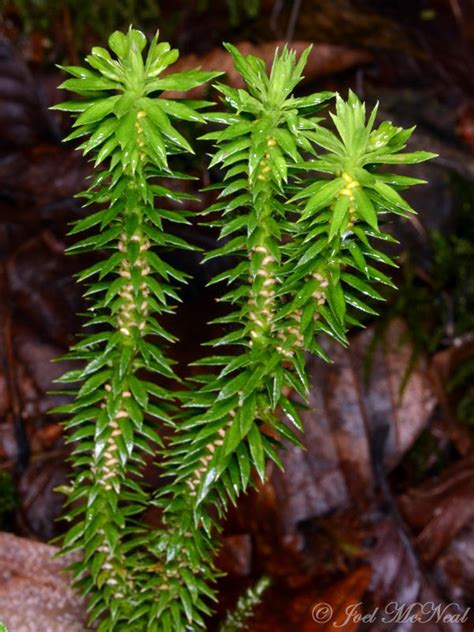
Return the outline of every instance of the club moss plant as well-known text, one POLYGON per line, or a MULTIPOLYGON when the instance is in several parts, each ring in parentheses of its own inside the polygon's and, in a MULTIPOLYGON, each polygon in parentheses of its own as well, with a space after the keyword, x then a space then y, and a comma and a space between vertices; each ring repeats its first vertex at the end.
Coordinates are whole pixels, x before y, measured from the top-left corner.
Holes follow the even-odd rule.
MULTIPOLYGON (((71 566, 76 587, 89 597, 90 618, 101 630, 175 632, 204 629, 219 572, 213 562, 221 523, 229 502, 236 503, 240 494, 264 478, 268 458, 281 466, 278 451, 283 439, 300 446, 303 427, 297 410, 306 399, 309 386, 305 367, 307 351, 327 359, 317 337, 325 333, 345 345, 347 328, 358 323, 356 311, 375 312, 366 300, 381 298, 373 285, 392 282, 375 264, 394 264, 373 242, 394 239, 382 230, 381 220, 394 213, 404 216, 413 211, 398 191, 421 181, 379 170, 379 165, 420 162, 432 156, 424 152, 402 153, 412 132, 385 122, 375 128, 376 109, 367 120, 365 107, 352 92, 347 100, 328 92, 299 97, 293 93, 302 77, 309 49, 298 59, 289 49, 277 51, 269 74, 263 61, 226 44, 246 89, 234 89, 221 82, 214 86, 222 96, 221 108, 205 101, 163 98, 163 90, 186 91, 214 78, 218 73, 190 71, 160 74, 177 59, 178 53, 154 37, 145 55, 146 37, 132 28, 127 34, 115 33, 109 39, 110 51, 95 47, 86 60, 90 68, 64 67, 72 77, 62 85, 82 98, 56 106, 76 116, 71 139, 81 139, 80 149, 95 162, 91 185, 82 195, 93 211, 74 225, 71 234, 87 233, 69 249, 69 253, 102 252, 101 260, 78 275, 89 304, 85 323, 90 333, 80 337, 67 356, 80 365, 60 380, 72 386, 73 403, 54 409, 69 416, 66 426, 72 452, 73 475, 67 488, 67 519, 72 525, 63 542, 63 551, 79 551, 79 560, 71 566), (189 221, 190 212, 164 209, 166 198, 180 203, 188 198, 169 185, 169 180, 189 177, 174 170, 174 155, 193 153, 190 143, 176 127, 180 120, 200 124, 200 139, 216 144, 208 167, 220 169, 217 202, 207 209, 208 223, 220 230, 218 248, 204 254, 204 260, 221 259, 223 269, 210 283, 226 284, 220 300, 228 304, 227 314, 217 321, 225 333, 208 345, 223 349, 199 360, 200 374, 180 385, 167 352, 174 339, 163 327, 161 315, 171 313, 180 298, 176 285, 186 281, 186 275, 167 263, 166 251, 192 247, 167 227, 189 221), (147 456, 159 455, 164 484, 155 492, 143 483, 143 467, 147 456), (161 507, 162 527, 151 529, 141 519, 150 505, 161 507), (332 129, 316 114, 336 98, 332 129), (202 125, 213 128, 202 136, 202 125)), ((255 600, 250 592, 224 626, 244 621, 255 600)))

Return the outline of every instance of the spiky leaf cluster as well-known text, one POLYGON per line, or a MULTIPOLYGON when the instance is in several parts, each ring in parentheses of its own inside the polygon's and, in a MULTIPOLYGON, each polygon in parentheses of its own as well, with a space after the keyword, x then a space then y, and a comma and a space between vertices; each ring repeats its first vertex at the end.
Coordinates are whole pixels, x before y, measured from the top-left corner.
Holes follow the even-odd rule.
POLYGON ((206 262, 217 257, 231 257, 236 264, 214 278, 211 283, 226 283, 230 288, 220 299, 230 305, 229 313, 215 322, 230 328, 230 332, 208 344, 223 348, 222 354, 205 357, 199 365, 218 367, 218 372, 200 374, 197 380, 198 386, 183 399, 191 412, 189 418, 183 422, 170 450, 167 471, 172 477, 172 483, 164 489, 166 513, 179 512, 184 497, 191 497, 195 519, 210 532, 214 519, 205 508, 207 503, 224 512, 228 500, 234 501, 250 485, 252 468, 264 479, 267 456, 279 463, 276 438, 284 437, 300 446, 296 434, 280 420, 276 409, 282 408, 298 429, 302 427, 297 413, 287 394, 288 389, 295 389, 305 397, 307 388, 302 341, 290 352, 285 341, 289 335, 285 323, 275 318, 281 306, 281 247, 289 231, 288 225, 295 210, 288 202, 287 183, 294 165, 303 161, 301 151, 312 151, 310 135, 316 128, 318 120, 311 114, 333 95, 327 92, 297 99, 292 92, 301 79, 309 48, 297 61, 294 53, 285 49, 276 55, 269 76, 262 60, 251 55, 244 57, 234 46, 226 45, 248 89, 240 90, 221 84, 217 86, 229 111, 206 115, 207 120, 224 125, 224 130, 206 134, 204 138, 216 141, 216 151, 210 167, 219 166, 224 170, 223 182, 212 187, 220 190, 219 201, 206 211, 216 217, 209 223, 220 228, 219 238, 222 245, 205 255, 206 262))
POLYGON ((176 629, 171 623, 158 627, 157 616, 141 606, 152 593, 157 602, 157 590, 151 579, 139 517, 148 506, 149 497, 141 482, 146 455, 153 456, 162 441, 157 430, 160 425, 171 426, 171 389, 157 384, 176 379, 166 348, 174 339, 161 325, 159 316, 172 311, 179 298, 174 285, 185 281, 186 276, 167 262, 166 251, 191 247, 169 229, 175 224, 186 223, 189 213, 161 208, 166 198, 181 203, 187 198, 163 184, 162 177, 181 177, 167 164, 170 155, 193 152, 187 140, 175 127, 175 120, 203 122, 199 109, 207 103, 161 98, 162 90, 188 90, 217 75, 193 70, 161 77, 161 72, 176 60, 179 53, 154 37, 145 56, 146 37, 132 28, 126 35, 117 31, 109 39, 110 50, 95 47, 87 58, 89 68, 67 67, 63 69, 73 76, 61 85, 83 98, 56 106, 77 116, 70 139, 82 138, 81 151, 93 159, 95 170, 90 187, 82 194, 88 208, 93 204, 96 209, 76 223, 70 234, 84 235, 70 248, 68 253, 101 252, 100 260, 79 275, 79 281, 88 285, 84 294, 88 302, 85 327, 89 330, 72 348, 67 358, 78 362, 78 368, 65 374, 60 381, 72 385, 73 403, 57 408, 55 412, 68 413, 68 441, 73 444, 72 459, 74 474, 70 485, 66 488, 68 511, 66 517, 73 525, 64 539, 63 551, 81 551, 81 558, 72 568, 77 586, 85 593, 92 593, 89 604, 91 621, 100 619, 99 631, 176 629))
POLYGON ((301 446, 298 433, 303 428, 291 392, 304 402, 308 392, 305 351, 326 357, 316 338, 322 332, 346 345, 346 328, 357 321, 351 309, 373 312, 366 300, 380 298, 373 284, 392 282, 375 265, 394 262, 372 244, 375 238, 391 240, 379 227, 379 216, 412 212, 398 191, 419 181, 378 171, 378 165, 415 162, 431 157, 424 152, 401 153, 411 133, 385 122, 375 130, 375 110, 366 123, 365 108, 352 93, 347 103, 337 96, 333 132, 314 115, 335 95, 327 92, 297 98, 292 92, 301 80, 309 49, 299 59, 286 48, 276 54, 269 74, 263 61, 227 45, 247 89, 218 84, 226 111, 200 113, 206 102, 163 99, 162 90, 189 90, 213 76, 199 71, 160 75, 178 54, 154 38, 144 58, 145 37, 132 29, 127 35, 113 33, 109 42, 113 54, 97 47, 87 59, 91 69, 65 68, 73 77, 62 85, 83 97, 60 107, 78 115, 71 139, 85 137, 80 149, 93 158, 96 171, 90 188, 82 195, 100 208, 76 224, 71 233, 87 232, 70 252, 103 252, 102 260, 79 275, 87 285, 89 334, 81 338, 68 355, 81 366, 63 377, 62 382, 76 384, 73 403, 56 410, 72 414, 68 422, 75 474, 67 490, 71 529, 65 539, 64 550, 80 550, 83 558, 73 567, 77 585, 91 595, 91 619, 100 619, 99 630, 195 631, 203 626, 218 573, 212 561, 221 519, 229 505, 259 477, 263 481, 268 458, 281 465, 277 450, 283 438, 301 446), (201 372, 180 395, 182 410, 173 409, 174 392, 169 380, 177 380, 164 349, 174 339, 160 324, 159 315, 171 311, 179 299, 173 284, 185 281, 185 275, 170 265, 164 253, 169 249, 190 247, 168 230, 172 223, 187 222, 187 213, 162 209, 162 198, 186 199, 163 184, 162 177, 182 177, 167 163, 170 155, 192 151, 187 139, 175 128, 174 119, 224 126, 204 136, 217 144, 210 166, 222 171, 218 202, 206 210, 211 224, 219 229, 219 247, 204 256, 232 263, 211 281, 227 286, 221 298, 229 310, 217 323, 226 331, 209 345, 223 349, 200 360, 201 372), (144 458, 158 449, 164 453, 165 484, 152 499, 140 482, 144 458), (161 507, 163 527, 154 531, 144 527, 139 520, 151 502, 161 507), (163 448, 157 426, 177 429, 163 448))
POLYGON ((336 99, 336 113, 331 115, 334 125, 334 131, 320 125, 309 134, 318 156, 301 166, 310 174, 291 200, 299 206, 298 219, 293 228, 293 237, 286 247, 285 289, 288 293, 288 301, 280 316, 298 321, 305 348, 314 353, 320 353, 321 349, 317 343, 317 335, 323 332, 343 344, 347 344, 345 333, 348 325, 358 325, 357 313, 377 315, 370 302, 382 299, 374 285, 388 285, 394 287, 390 278, 379 269, 380 265, 395 266, 393 259, 376 246, 377 241, 392 242, 397 241, 380 227, 391 213, 405 217, 414 211, 399 192, 423 181, 378 170, 379 165, 410 164, 430 159, 434 155, 421 151, 401 153, 414 130, 394 126, 391 122, 384 122, 374 129, 377 106, 366 121, 365 107, 354 94, 350 93, 347 103, 338 95, 336 99))
POLYGON ((303 430, 291 390, 304 402, 309 388, 304 359, 306 350, 327 359, 316 337, 323 332, 346 345, 346 327, 359 321, 347 313, 346 304, 373 313, 365 298, 381 298, 373 284, 392 282, 369 261, 394 265, 390 258, 371 244, 373 238, 393 240, 379 229, 378 216, 390 212, 404 215, 412 210, 396 190, 420 182, 406 177, 377 173, 377 164, 417 162, 431 157, 427 153, 399 154, 412 132, 384 123, 374 131, 375 110, 366 123, 365 108, 352 93, 346 103, 337 95, 334 133, 322 126, 314 114, 333 94, 325 93, 298 98, 291 94, 300 79, 309 50, 298 60, 286 49, 276 54, 269 76, 263 61, 253 56, 243 57, 233 46, 227 46, 247 87, 245 91, 218 84, 228 111, 205 115, 209 121, 223 125, 225 129, 204 135, 217 143, 210 167, 221 166, 224 181, 210 187, 219 191, 219 201, 206 211, 212 218, 209 224, 219 228, 220 247, 204 256, 206 260, 222 256, 234 263, 210 282, 229 286, 220 299, 229 305, 229 313, 215 321, 226 328, 224 335, 208 344, 223 349, 221 355, 208 355, 196 364, 214 369, 197 376, 195 388, 182 399, 191 412, 179 425, 165 468, 171 479, 157 500, 167 516, 194 515, 194 524, 211 535, 217 526, 216 516, 224 516, 228 501, 236 503, 239 494, 254 482, 253 470, 264 480, 267 459, 280 463, 276 449, 283 437, 299 446, 299 439, 290 426, 303 430), (308 177, 307 171, 320 172, 316 178, 308 177))

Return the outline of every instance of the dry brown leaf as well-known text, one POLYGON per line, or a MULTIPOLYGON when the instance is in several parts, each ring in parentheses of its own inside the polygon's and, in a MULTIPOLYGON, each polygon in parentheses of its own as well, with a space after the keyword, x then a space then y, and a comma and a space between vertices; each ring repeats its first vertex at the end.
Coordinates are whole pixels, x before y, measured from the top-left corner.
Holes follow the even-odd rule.
POLYGON ((17 53, 13 45, 4 37, 0 35, 0 146, 1 150, 31 146, 46 140, 60 140, 59 131, 51 115, 48 111, 38 87, 27 66, 17 53))
POLYGON ((409 524, 419 531, 416 542, 422 557, 428 562, 433 562, 462 529, 474 521, 474 457, 470 455, 451 467, 447 468, 439 479, 433 482, 429 482, 419 488, 410 491, 400 498, 400 506, 409 524))
POLYGON ((462 530, 451 542, 443 552, 437 561, 436 566, 439 579, 450 599, 455 600, 463 596, 468 604, 474 602, 474 521, 462 530))
POLYGON ((446 608, 452 613, 462 611, 462 604, 457 597, 458 606, 450 604, 432 577, 420 563, 417 550, 396 511, 389 516, 374 515, 373 537, 376 543, 366 560, 372 564, 373 574, 367 596, 374 607, 379 607, 376 618, 370 629, 374 632, 382 632, 403 630, 407 632, 461 632, 462 626, 458 621, 443 621, 435 614, 430 621, 429 613, 433 612, 429 604, 433 604, 433 608, 439 607, 441 611, 446 608), (397 609, 405 604, 413 609, 412 614, 420 616, 421 621, 411 621, 389 622, 397 613, 397 609), (427 604, 425 612, 419 609, 421 604, 427 604))
POLYGON ((453 443, 460 454, 465 455, 469 453, 473 447, 473 436, 468 427, 464 424, 460 424, 456 418, 455 411, 455 403, 452 396, 448 391, 447 386, 455 374, 457 368, 474 356, 474 345, 472 340, 468 340, 461 344, 453 344, 447 349, 437 352, 431 360, 429 368, 429 374, 431 379, 443 412, 442 421, 446 434, 453 443))
POLYGON ((0 533, 0 618, 11 632, 85 632, 85 605, 71 590, 68 577, 64 571, 66 560, 52 559, 58 550, 54 547, 4 533, 0 533))

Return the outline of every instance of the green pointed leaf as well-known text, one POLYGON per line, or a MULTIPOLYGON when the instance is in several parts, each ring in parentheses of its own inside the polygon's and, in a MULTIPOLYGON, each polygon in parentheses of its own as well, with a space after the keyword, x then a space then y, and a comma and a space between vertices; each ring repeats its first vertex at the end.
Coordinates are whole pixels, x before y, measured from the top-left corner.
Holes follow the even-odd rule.
POLYGON ((304 427, 302 422, 294 406, 290 400, 284 396, 280 396, 280 404, 286 416, 296 427, 299 431, 304 432, 304 427))
POLYGON ((376 230, 378 230, 377 214, 370 198, 364 190, 359 187, 352 189, 358 215, 372 227, 376 230))
POLYGON ((394 190, 391 186, 386 183, 379 180, 376 180, 374 184, 374 189, 380 194, 383 199, 396 207, 409 212, 414 212, 410 205, 400 196, 398 192, 394 190))
POLYGON ((248 444, 253 463, 261 480, 265 481, 265 458, 260 431, 256 425, 253 425, 250 430, 247 436, 248 444))
POLYGON ((329 242, 337 235, 342 233, 347 225, 349 215, 348 211, 350 202, 349 197, 345 195, 340 195, 334 205, 332 215, 329 234, 329 242))

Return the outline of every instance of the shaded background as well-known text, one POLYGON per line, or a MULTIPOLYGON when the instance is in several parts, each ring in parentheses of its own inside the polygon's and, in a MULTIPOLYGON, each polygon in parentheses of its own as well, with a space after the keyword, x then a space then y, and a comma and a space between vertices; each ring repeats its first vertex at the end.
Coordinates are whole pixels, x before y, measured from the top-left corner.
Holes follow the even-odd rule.
MULTIPOLYGON (((430 181, 409 195, 418 217, 393 224, 392 231, 400 238, 397 293, 390 291, 377 319, 362 332, 354 332, 349 351, 327 344, 335 364, 312 363, 311 410, 305 413, 307 451, 290 447, 283 456, 286 473, 269 470, 269 481, 258 493, 249 494, 229 513, 219 565, 226 571, 216 621, 244 588, 266 572, 274 581, 249 628, 256 631, 332 630, 335 623, 316 623, 310 614, 314 603, 328 602, 343 622, 347 605, 361 603, 356 612, 367 613, 392 601, 456 603, 462 612, 474 603, 474 216, 474 2, 467 0, 239 0, 187 2, 146 0, 142 2, 19 0, 3 3, 0 34, 0 529, 43 542, 62 532, 64 526, 58 520, 63 498, 52 490, 64 481, 68 467, 60 420, 45 414, 57 399, 48 394, 53 379, 66 369, 50 361, 63 353, 80 327, 81 293, 72 276, 87 264, 85 257, 65 257, 67 224, 85 214, 73 195, 83 188, 90 167, 72 147, 60 144, 71 122, 46 108, 68 97, 56 89, 63 78, 54 63, 79 63, 91 46, 103 43, 112 30, 133 24, 151 35, 157 30, 181 50, 180 67, 228 68, 230 84, 238 80, 220 43, 227 40, 270 61, 275 47, 289 40, 299 50, 314 43, 301 94, 318 90, 354 90, 371 105, 380 100, 380 118, 417 128, 410 145, 441 156, 428 164, 410 167, 410 174, 430 181)), ((214 270, 201 266, 195 256, 180 257, 179 264, 195 277, 171 326, 181 338, 174 353, 183 366, 201 353, 199 343, 213 335, 205 323, 217 314, 214 297, 204 284, 214 270)), ((463 624, 437 621, 421 624, 350 621, 344 630, 462 630, 463 624)), ((16 569, 0 582, 0 619, 7 595, 21 603, 21 591, 11 589, 11 582, 28 579, 20 543, 16 562, 9 549, 8 565, 16 569)), ((219 171, 208 173, 204 143, 186 168, 199 176, 201 186, 219 178, 219 171)), ((190 231, 187 237, 205 247, 213 242, 214 234, 190 231)), ((156 470, 150 466, 147 476, 152 485, 159 484, 156 470)), ((48 583, 39 566, 33 581, 48 583)), ((213 202, 207 193, 194 210, 213 202)), ((7 555, 0 542, 0 570, 7 555)), ((160 517, 150 513, 148 520, 156 524, 160 517)))

